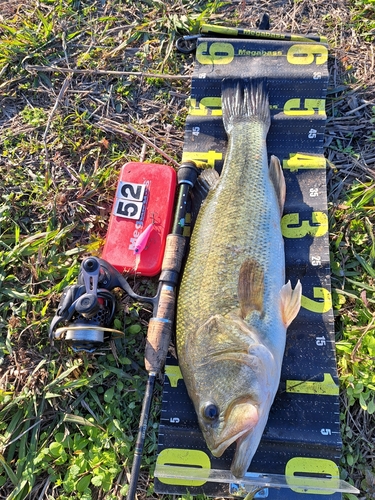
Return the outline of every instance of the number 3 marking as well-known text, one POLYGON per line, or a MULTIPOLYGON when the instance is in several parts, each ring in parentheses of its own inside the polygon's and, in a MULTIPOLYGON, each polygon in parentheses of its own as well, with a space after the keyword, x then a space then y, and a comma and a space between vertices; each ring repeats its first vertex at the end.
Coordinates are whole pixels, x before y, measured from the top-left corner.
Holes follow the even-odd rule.
POLYGON ((287 238, 302 238, 308 235, 315 237, 319 237, 325 235, 328 230, 328 218, 326 214, 322 212, 312 212, 311 217, 311 221, 305 220, 300 221, 300 214, 294 213, 284 215, 281 221, 281 227, 283 236, 287 238), (294 225, 298 227, 290 227, 294 225))

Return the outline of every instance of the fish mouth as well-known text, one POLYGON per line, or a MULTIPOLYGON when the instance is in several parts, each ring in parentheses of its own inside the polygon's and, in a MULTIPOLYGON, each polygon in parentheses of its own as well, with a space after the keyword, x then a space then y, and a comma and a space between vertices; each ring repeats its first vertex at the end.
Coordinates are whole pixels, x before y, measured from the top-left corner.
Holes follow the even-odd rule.
POLYGON ((221 431, 218 439, 209 435, 206 437, 207 441, 212 443, 209 447, 212 454, 217 457, 220 457, 229 446, 234 442, 239 439, 243 440, 252 430, 256 425, 259 419, 258 410, 256 406, 248 402, 233 404, 223 429, 221 431))
POLYGON ((252 458, 257 450, 257 446, 253 447, 249 446, 250 444, 249 440, 252 440, 253 429, 252 429, 238 438, 237 442, 237 446, 234 458, 231 467, 231 471, 234 476, 238 478, 243 478, 250 464, 252 458))

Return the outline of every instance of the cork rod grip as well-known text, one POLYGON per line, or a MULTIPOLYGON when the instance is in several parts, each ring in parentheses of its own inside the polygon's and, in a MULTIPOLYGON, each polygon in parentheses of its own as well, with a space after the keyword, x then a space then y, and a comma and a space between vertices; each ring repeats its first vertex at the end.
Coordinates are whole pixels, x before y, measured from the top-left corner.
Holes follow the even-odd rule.
POLYGON ((148 372, 154 372, 158 373, 162 371, 168 351, 171 338, 174 317, 175 303, 175 293, 173 287, 164 284, 161 289, 157 317, 150 319, 148 329, 145 350, 145 367, 148 372))
POLYGON ((184 255, 186 242, 186 238, 183 236, 175 234, 169 234, 166 240, 166 244, 164 256, 162 264, 162 271, 174 271, 179 273, 181 268, 182 262, 184 255))
POLYGON ((150 319, 148 329, 145 350, 145 367, 148 372, 153 372, 160 373, 164 366, 171 338, 175 312, 175 305, 176 299, 174 286, 182 265, 186 242, 185 237, 177 234, 168 234, 166 242, 166 246, 162 266, 162 271, 161 275, 164 282, 161 287, 156 316, 150 319))

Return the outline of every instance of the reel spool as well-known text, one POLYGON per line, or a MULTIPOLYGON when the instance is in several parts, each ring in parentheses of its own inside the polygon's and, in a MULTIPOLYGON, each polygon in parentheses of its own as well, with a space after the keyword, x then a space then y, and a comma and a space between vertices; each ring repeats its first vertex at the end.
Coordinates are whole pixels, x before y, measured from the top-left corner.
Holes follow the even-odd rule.
POLYGON ((97 288, 98 284, 110 282, 108 274, 100 265, 97 259, 89 258, 82 263, 78 284, 69 286, 64 289, 57 312, 50 325, 50 340, 64 340, 76 351, 92 352, 110 340, 113 334, 121 337, 124 333, 111 327, 116 307, 115 296, 106 288, 97 288), (56 328, 62 322, 63 326, 56 328))

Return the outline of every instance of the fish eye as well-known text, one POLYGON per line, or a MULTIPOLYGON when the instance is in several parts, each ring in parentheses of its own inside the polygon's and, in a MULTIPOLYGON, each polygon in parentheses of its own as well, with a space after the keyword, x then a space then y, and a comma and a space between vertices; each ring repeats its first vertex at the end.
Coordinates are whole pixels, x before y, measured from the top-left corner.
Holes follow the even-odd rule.
POLYGON ((219 413, 219 408, 213 403, 209 402, 211 403, 206 403, 202 410, 202 413, 205 418, 212 421, 216 420, 219 416, 220 412, 219 413))

